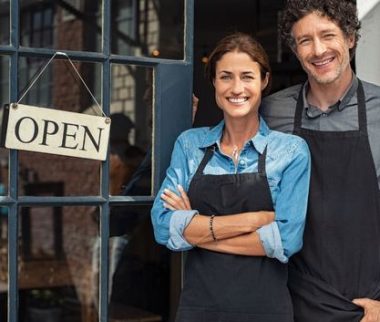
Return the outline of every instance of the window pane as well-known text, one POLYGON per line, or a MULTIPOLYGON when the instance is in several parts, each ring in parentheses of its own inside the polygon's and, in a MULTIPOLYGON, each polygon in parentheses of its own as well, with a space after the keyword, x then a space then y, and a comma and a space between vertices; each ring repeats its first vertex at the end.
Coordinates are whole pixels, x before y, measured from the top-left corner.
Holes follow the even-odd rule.
POLYGON ((94 0, 90 1, 80 0, 50 1, 28 0, 20 0, 20 16, 21 28, 20 32, 21 38, 21 45, 40 48, 51 48, 68 50, 101 51, 101 0, 94 0))
POLYGON ((109 274, 110 288, 110 300, 109 311, 110 319, 120 321, 168 321, 172 319, 176 310, 180 284, 180 254, 172 253, 164 247, 157 244, 154 239, 150 217, 150 207, 123 206, 121 207, 112 207, 110 215, 110 239, 109 243, 110 251, 109 274))
POLYGON ((4 1, 0 1, 0 45, 9 45, 10 33, 9 27, 10 23, 10 19, 9 2, 10 1, 6 0, 4 1))
MULTIPOLYGON (((5 104, 9 103, 9 61, 8 57, 4 56, 0 56, 0 129, 2 128, 3 112, 4 103, 5 104)), ((8 191, 8 150, 4 148, 0 148, 0 195, 6 195, 8 191)))
POLYGON ((20 209, 20 236, 19 275, 20 316, 22 321, 57 321, 47 318, 48 314, 59 317, 58 321, 72 321, 85 322, 98 320, 97 312, 95 308, 96 300, 99 296, 98 291, 98 270, 93 261, 99 257, 99 249, 97 245, 99 238, 98 212, 96 208, 88 207, 26 207, 20 209))
POLYGON ((1 110, 0 111, 1 115, 0 116, 2 115, 2 108, 4 104, 9 103, 9 58, 6 56, 1 56, 0 54, 0 106, 1 110))
POLYGON ((113 64, 112 69, 111 128, 110 139, 110 194, 113 195, 123 194, 128 195, 151 195, 151 154, 152 132, 152 89, 153 69, 149 68, 127 65, 123 65, 113 64))
POLYGON ((9 190, 8 187, 8 152, 5 148, 0 148, 0 196, 5 196, 7 195, 9 190))
POLYGON ((174 59, 184 59, 184 0, 117 0, 112 2, 112 31, 111 29, 112 52, 118 54, 125 55, 155 57, 174 59))
POLYGON ((7 321, 7 310, 8 280, 8 233, 7 214, 8 210, 4 207, 0 207, 0 321, 7 321))
MULTIPOLYGON (((33 152, 21 151, 19 155, 19 185, 20 195, 38 195, 45 192, 39 192, 38 184, 48 183, 61 185, 62 189, 57 189, 53 195, 99 195, 100 187, 100 161, 33 152)), ((99 114, 98 108, 70 64, 66 59, 55 59, 47 68, 21 101, 21 103, 34 105, 67 111, 89 114, 99 114)), ((20 88, 26 89, 35 74, 47 61, 22 57, 20 61, 20 69, 19 76, 20 88)), ((100 66, 92 63, 79 62, 75 64, 81 76, 96 97, 96 89, 100 87, 100 66)))

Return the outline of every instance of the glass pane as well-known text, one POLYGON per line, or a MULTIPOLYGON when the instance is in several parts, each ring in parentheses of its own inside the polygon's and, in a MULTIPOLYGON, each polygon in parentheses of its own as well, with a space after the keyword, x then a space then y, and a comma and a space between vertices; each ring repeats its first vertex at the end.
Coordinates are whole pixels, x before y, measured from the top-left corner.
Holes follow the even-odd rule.
POLYGON ((6 56, 1 56, 0 54, 0 118, 2 114, 2 109, 4 104, 9 103, 9 58, 6 56))
POLYGON ((167 58, 170 59, 184 59, 184 0, 114 0, 112 4, 111 40, 113 53, 124 55, 167 58))
POLYGON ((110 195, 116 195, 120 194, 129 195, 151 195, 151 155, 152 133, 152 98, 153 92, 152 87, 153 69, 149 68, 127 65, 123 65, 113 64, 112 69, 111 128, 110 137, 110 195))
POLYGON ((110 216, 110 239, 109 243, 110 253, 109 271, 110 297, 109 313, 111 321, 173 321, 180 289, 180 254, 171 252, 164 247, 157 244, 154 239, 150 218, 150 207, 122 206, 112 208, 110 216))
POLYGON ((20 35, 21 38, 20 42, 22 46, 42 48, 51 48, 68 50, 87 51, 101 51, 101 0, 94 0, 90 1, 82 0, 49 1, 31 0, 20 0, 20 20, 21 24, 20 35))
POLYGON ((99 249, 97 245, 99 238, 98 208, 86 207, 26 207, 20 209, 20 239, 19 272, 20 320, 33 322, 50 321, 70 321, 87 322, 98 321, 96 306, 96 300, 98 296, 99 270, 97 265, 93 265, 99 256, 99 249))
MULTIPOLYGON (((19 185, 20 195, 41 195, 45 194, 52 195, 98 195, 100 188, 100 161, 33 152, 21 151, 19 155, 19 185), (61 187, 51 191, 45 191, 44 185, 53 184, 61 187)), ((66 59, 55 59, 47 68, 21 101, 21 103, 34 105, 67 111, 90 114, 100 113, 87 90, 81 82, 70 64, 66 59)), ((75 64, 81 76, 96 97, 98 88, 100 88, 100 66, 92 63, 79 62, 75 64)), ((23 57, 20 61, 20 69, 19 73, 20 87, 25 90, 35 74, 48 61, 44 60, 27 58, 23 57)), ((37 130, 43 132, 43 128, 37 130)))
POLYGON ((0 148, 0 196, 6 196, 8 193, 8 152, 6 149, 0 148))
MULTIPOLYGON (((0 56, 0 131, 2 127, 3 115, 3 110, 4 104, 9 103, 9 61, 8 57, 4 56, 0 56)), ((8 150, 0 147, 0 195, 6 195, 8 191, 8 150)), ((0 31, 1 34, 1 28, 0 31)))
POLYGON ((7 282, 8 284, 8 240, 7 242, 8 234, 7 213, 8 209, 4 207, 0 207, 0 321, 7 321, 7 305, 8 287, 7 282))
POLYGON ((10 13, 9 0, 4 0, 6 1, 0 1, 0 45, 7 45, 9 44, 10 36, 10 31, 9 27, 10 23, 10 13))

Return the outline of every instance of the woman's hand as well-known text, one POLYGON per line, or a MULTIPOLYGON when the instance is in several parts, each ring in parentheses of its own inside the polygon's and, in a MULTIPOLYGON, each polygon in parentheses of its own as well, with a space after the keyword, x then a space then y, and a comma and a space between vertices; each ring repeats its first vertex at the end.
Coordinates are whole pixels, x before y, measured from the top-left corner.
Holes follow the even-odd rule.
POLYGON ((190 201, 186 193, 181 185, 177 185, 178 189, 179 195, 172 191, 168 189, 164 189, 163 193, 161 194, 161 198, 164 202, 164 207, 169 209, 173 211, 178 210, 192 210, 191 206, 190 201))

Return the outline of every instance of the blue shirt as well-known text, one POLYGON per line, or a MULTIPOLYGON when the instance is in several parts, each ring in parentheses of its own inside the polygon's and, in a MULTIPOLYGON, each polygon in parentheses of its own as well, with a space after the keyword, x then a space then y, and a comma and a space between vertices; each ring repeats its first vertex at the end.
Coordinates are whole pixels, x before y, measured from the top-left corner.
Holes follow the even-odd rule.
POLYGON ((287 262, 290 256, 301 249, 306 213, 310 173, 310 154, 306 143, 302 138, 292 135, 270 130, 261 117, 259 129, 255 136, 248 140, 241 151, 237 166, 230 157, 222 153, 220 149, 220 141, 224 126, 224 120, 211 129, 207 127, 191 129, 184 132, 179 136, 175 144, 169 168, 165 179, 155 200, 151 213, 156 241, 175 251, 189 250, 193 247, 184 238, 183 233, 193 216, 198 213, 197 209, 172 211, 164 207, 160 196, 165 188, 178 192, 177 185, 182 185, 187 192, 192 179, 203 157, 207 147, 216 144, 215 153, 204 169, 204 173, 216 175, 223 174, 258 172, 258 157, 267 145, 266 170, 275 212, 275 221, 257 230, 266 253, 268 257, 276 258, 282 262, 287 262))

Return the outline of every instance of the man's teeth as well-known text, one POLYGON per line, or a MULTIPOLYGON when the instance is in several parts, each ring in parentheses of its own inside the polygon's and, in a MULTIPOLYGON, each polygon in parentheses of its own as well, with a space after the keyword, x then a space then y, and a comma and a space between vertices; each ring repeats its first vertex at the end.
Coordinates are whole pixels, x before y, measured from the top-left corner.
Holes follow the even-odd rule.
POLYGON ((317 66, 322 66, 327 64, 333 60, 333 58, 329 58, 329 59, 324 60, 320 62, 315 62, 313 63, 317 66))

